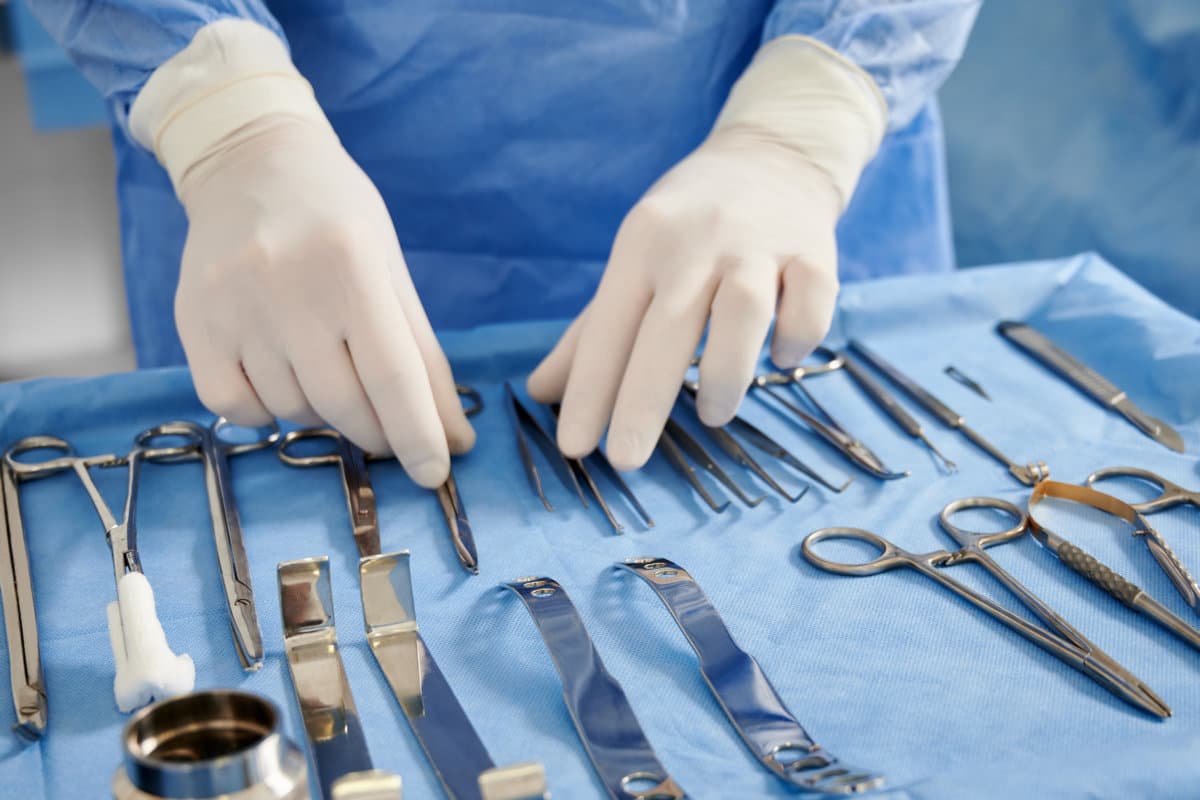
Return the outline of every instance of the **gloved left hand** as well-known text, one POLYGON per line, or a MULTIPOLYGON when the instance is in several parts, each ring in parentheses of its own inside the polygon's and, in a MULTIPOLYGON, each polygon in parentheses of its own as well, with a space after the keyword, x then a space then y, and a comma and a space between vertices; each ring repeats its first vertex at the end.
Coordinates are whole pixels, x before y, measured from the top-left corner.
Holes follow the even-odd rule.
POLYGON ((637 469, 651 456, 707 324, 708 336, 699 367, 698 411, 705 425, 720 426, 731 420, 752 379, 772 319, 777 317, 771 355, 779 367, 797 366, 823 338, 831 322, 838 286, 835 226, 863 166, 878 146, 884 123, 883 101, 862 82, 870 80, 827 50, 806 42, 780 41, 766 47, 735 88, 712 133, 701 146, 659 180, 627 215, 615 238, 609 262, 594 298, 528 380, 530 395, 543 402, 562 400, 557 442, 566 456, 579 457, 594 449, 608 426, 607 455, 617 469, 637 469))

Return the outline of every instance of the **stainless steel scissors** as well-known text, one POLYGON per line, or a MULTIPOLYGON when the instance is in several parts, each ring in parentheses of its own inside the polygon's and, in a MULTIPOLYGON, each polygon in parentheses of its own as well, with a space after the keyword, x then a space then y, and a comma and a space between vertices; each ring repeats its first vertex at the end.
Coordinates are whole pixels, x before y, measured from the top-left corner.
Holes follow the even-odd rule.
POLYGON ((842 426, 838 421, 805 387, 802 380, 806 376, 826 373, 841 369, 845 366, 846 361, 844 356, 828 348, 819 347, 813 352, 825 361, 814 365, 804 365, 788 370, 757 375, 752 385, 761 389, 796 416, 817 435, 842 453, 853 463, 878 478, 888 480, 903 478, 909 475, 908 471, 896 472, 889 469, 875 453, 842 426), (810 406, 812 412, 805 410, 779 391, 779 386, 791 386, 799 397, 810 406))
POLYGON ((1120 466, 1100 469, 1088 476, 1086 483, 1091 486, 1098 482, 1117 479, 1133 479, 1145 482, 1156 488, 1159 492, 1158 497, 1142 502, 1128 504, 1139 513, 1151 513, 1187 504, 1200 511, 1200 491, 1191 491, 1151 471, 1134 467, 1120 466))
POLYGON ((180 461, 198 457, 203 462, 206 489, 217 557, 236 651, 244 670, 255 671, 261 667, 263 659, 263 644, 257 616, 250 571, 230 473, 228 457, 273 446, 281 434, 275 424, 254 431, 254 439, 242 442, 228 441, 222 438, 222 431, 235 427, 223 418, 218 418, 208 427, 189 421, 172 421, 141 432, 135 439, 136 444, 147 452, 147 461, 180 461), (174 436, 183 440, 181 454, 176 447, 162 455, 150 447, 154 440, 174 436))
POLYGON ((854 576, 871 575, 899 568, 911 568, 930 578, 995 618, 1025 638, 1086 675, 1123 700, 1157 717, 1164 718, 1171 715, 1171 709, 1141 681, 1097 647, 1000 566, 984 551, 988 547, 1020 538, 1028 527, 1028 517, 1016 506, 1004 500, 984 497, 970 497, 949 503, 939 514, 940 525, 960 547, 955 551, 939 550, 924 554, 912 554, 870 531, 841 527, 827 528, 810 533, 802 542, 802 553, 808 561, 819 568, 836 574, 854 576), (945 574, 942 568, 969 562, 980 564, 1046 624, 1045 628, 1036 625, 945 574), (817 555, 812 548, 819 541, 845 539, 868 542, 881 552, 874 560, 857 565, 828 560, 817 555), (955 513, 970 508, 989 508, 1001 511, 1017 520, 1016 524, 1006 530, 990 533, 967 531, 953 524, 950 519, 955 513))

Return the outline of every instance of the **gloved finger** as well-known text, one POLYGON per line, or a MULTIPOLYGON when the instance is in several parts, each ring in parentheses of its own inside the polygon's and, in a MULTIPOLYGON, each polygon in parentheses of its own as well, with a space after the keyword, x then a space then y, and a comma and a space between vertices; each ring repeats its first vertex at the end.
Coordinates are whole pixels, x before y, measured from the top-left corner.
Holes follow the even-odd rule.
POLYGON ((189 337, 183 336, 181 331, 181 337, 197 395, 203 405, 215 414, 226 418, 235 425, 254 427, 269 425, 275 420, 260 400, 245 374, 239 360, 231 355, 226 355, 206 345, 189 344, 189 337))
POLYGON ((396 292, 427 373, 427 379, 431 387, 435 404, 445 432, 449 452, 456 454, 465 453, 473 447, 477 436, 463 410, 449 362, 435 334, 417 294, 407 269, 401 257, 398 268, 393 269, 393 281, 396 286, 396 292))
POLYGON ((608 435, 606 453, 613 466, 622 470, 636 469, 644 464, 653 452, 680 390, 681 385, 704 330, 715 288, 711 280, 695 287, 675 286, 672 291, 657 291, 642 322, 617 395, 608 435))
POLYGON ((602 436, 614 405, 623 372, 637 335, 640 323, 651 298, 650 288, 636 269, 615 268, 610 264, 589 307, 587 317, 581 325, 576 349, 564 390, 557 436, 559 448, 567 457, 582 457, 594 450, 602 436))
POLYGON ((242 355, 242 368, 262 403, 274 417, 301 425, 318 425, 323 422, 310 405, 289 363, 278 353, 250 346, 242 355))
POLYGON ((434 398, 427 371, 400 304, 390 286, 366 288, 349 329, 347 342, 356 371, 393 452, 411 478, 424 488, 438 488, 449 476, 449 453, 445 431, 434 398))
POLYGON ((736 412, 752 380, 774 314, 779 281, 777 264, 773 257, 765 256, 742 265, 734 272, 727 272, 718 287, 712 304, 708 334, 700 364, 697 409, 701 421, 706 425, 716 427, 728 423, 736 412))
POLYGON ((382 427, 360 381, 346 344, 342 339, 331 332, 306 337, 293 366, 297 379, 316 413, 360 448, 369 453, 386 453, 390 449, 382 427))
POLYGON ((534 400, 543 403, 553 403, 561 401, 576 351, 580 332, 588 310, 586 307, 571 323, 550 352, 530 375, 526 384, 527 391, 534 400))
POLYGON ((837 298, 838 284, 836 269, 817 266, 794 258, 783 268, 782 289, 771 350, 772 361, 780 368, 791 368, 799 365, 816 347, 827 333, 831 324, 837 298))

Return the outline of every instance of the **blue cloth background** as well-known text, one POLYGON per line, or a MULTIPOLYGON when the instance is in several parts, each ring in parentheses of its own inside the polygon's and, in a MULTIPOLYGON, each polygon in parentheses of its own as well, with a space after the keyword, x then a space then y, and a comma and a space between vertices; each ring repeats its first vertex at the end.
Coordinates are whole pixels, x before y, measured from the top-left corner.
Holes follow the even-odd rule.
MULTIPOLYGON (((750 758, 708 693, 683 636, 648 588, 609 569, 614 560, 661 554, 691 569, 741 644, 757 657, 787 703, 820 742, 845 760, 886 772, 892 798, 1194 797, 1200 774, 1200 687, 1197 655, 1078 578, 1027 538, 992 551, 997 560, 1158 692, 1176 711, 1171 721, 1154 722, 919 575, 900 573, 854 579, 821 573, 799 558, 797 544, 808 531, 834 523, 872 528, 912 550, 930 550, 950 544, 933 520, 945 501, 981 492, 1024 503, 1027 494, 997 465, 919 412, 934 439, 962 469, 942 476, 922 448, 900 435, 842 374, 814 378, 811 388, 894 467, 912 469, 910 479, 884 484, 862 476, 840 497, 814 490, 794 508, 773 498, 754 510, 734 507, 724 517, 707 514, 658 457, 631 481, 659 525, 614 537, 594 508, 586 512, 550 477, 554 515, 544 511, 524 482, 498 382, 524 374, 555 337, 555 326, 514 324, 444 337, 459 379, 481 388, 489 406, 479 418, 480 445, 455 468, 479 542, 483 574, 468 578, 454 560, 435 499, 409 483, 394 464, 373 465, 385 549, 411 548, 422 633, 497 762, 542 760, 557 799, 601 796, 565 709, 554 670, 527 612, 496 584, 520 575, 551 574, 569 590, 610 670, 622 682, 659 757, 691 797, 703 800, 792 796, 750 758)), ((1168 308, 1097 257, 1066 260, 847 286, 832 340, 860 336, 943 398, 1016 460, 1046 459, 1059 479, 1078 482, 1093 468, 1124 463, 1151 468, 1185 485, 1200 486, 1196 455, 1200 447, 1200 323, 1168 308), (1028 319, 1128 390, 1137 403, 1182 430, 1189 453, 1174 455, 1076 393, 991 331, 998 318, 1028 319), (989 404, 941 375, 950 362, 983 383, 995 400, 989 404)), ((363 641, 355 555, 336 469, 291 470, 264 452, 237 458, 233 471, 268 655, 259 674, 240 672, 228 633, 199 464, 149 465, 145 471, 138 517, 143 562, 172 645, 197 659, 199 687, 240 687, 274 697, 295 740, 303 738, 281 649, 275 566, 283 558, 330 555, 342 651, 377 766, 402 772, 408 798, 437 798, 434 778, 363 641)), ((104 537, 83 490, 64 474, 22 485, 50 703, 49 735, 35 746, 0 737, 0 784, 9 798, 99 798, 107 795, 122 720, 111 698, 112 666, 102 607, 114 593, 104 537)), ((0 442, 41 431, 66 436, 84 454, 125 448, 143 427, 176 417, 203 418, 184 371, 174 369, 77 381, 41 381, 0 387, 0 442)), ((1190 615, 1139 543, 1104 522, 1081 515, 1052 523, 1186 617, 1190 615)), ((1157 526, 1187 564, 1200 569, 1200 513, 1184 508, 1155 516, 1157 526)), ((755 400, 744 410, 807 458, 837 465, 755 400)), ((120 502, 124 475, 102 473, 112 503, 120 502)), ((951 573, 985 587, 972 566, 951 573)), ((0 725, 12 716, 7 695, 0 702, 0 725)))

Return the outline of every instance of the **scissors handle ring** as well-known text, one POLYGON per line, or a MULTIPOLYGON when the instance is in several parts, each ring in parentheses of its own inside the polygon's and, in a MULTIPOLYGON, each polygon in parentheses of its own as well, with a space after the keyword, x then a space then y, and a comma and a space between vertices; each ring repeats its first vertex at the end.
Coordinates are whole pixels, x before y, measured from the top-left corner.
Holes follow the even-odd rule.
POLYGON ((331 439, 336 446, 342 438, 341 434, 330 428, 307 428, 288 432, 280 441, 277 452, 279 459, 285 464, 296 467, 306 467, 336 463, 342 459, 339 451, 303 456, 294 455, 288 451, 297 441, 322 438, 331 439))
POLYGON ((135 438, 135 445, 142 450, 143 456, 146 460, 167 463, 191 459, 199 456, 205 441, 205 429, 198 424, 187 420, 179 420, 164 423, 142 431, 135 438), (166 437, 176 437, 185 441, 181 444, 154 446, 154 440, 166 437))
POLYGON ((484 407, 484 402, 481 393, 472 387, 461 384, 456 384, 455 388, 458 395, 468 400, 469 404, 463 408, 465 416, 470 417, 480 413, 484 407))
POLYGON ((254 428, 255 439, 244 442, 231 442, 222 438, 221 432, 227 429, 241 427, 235 425, 224 417, 218 417, 209 428, 209 433, 215 446, 226 455, 235 455, 267 448, 275 445, 280 439, 282 434, 277 423, 273 421, 267 425, 254 428))
POLYGON ((872 575, 904 564, 903 552, 890 542, 875 533, 862 529, 846 527, 829 527, 812 532, 805 537, 801 544, 801 552, 809 562, 820 569, 836 574, 858 576, 872 575), (851 564, 829 560, 816 554, 813 547, 818 542, 837 539, 861 541, 871 544, 881 552, 874 559, 861 563, 851 564))
POLYGON ((1136 467, 1119 466, 1099 469, 1090 474, 1085 481, 1086 485, 1094 488, 1094 484, 1108 479, 1129 478, 1141 480, 1158 489, 1158 496, 1139 503, 1128 503, 1135 511, 1149 513, 1175 505, 1190 494, 1184 488, 1151 471, 1136 467))
POLYGON ((77 457, 71 445, 66 441, 57 437, 42 435, 34 435, 22 439, 11 445, 4 455, 4 460, 7 465, 16 475, 27 478, 44 476, 72 468, 77 457), (17 460, 16 456, 22 453, 40 449, 54 450, 63 454, 59 457, 47 459, 39 462, 26 462, 17 460))
POLYGON ((997 498, 981 496, 975 496, 955 500, 947 504, 939 513, 939 521, 944 530, 954 538, 956 542, 965 547, 975 544, 981 548, 1018 538, 1024 533, 1028 526, 1028 517, 1024 511, 1011 502, 997 498), (1002 531, 986 533, 966 530, 952 523, 950 518, 960 511, 980 508, 992 509, 1004 512, 1016 520, 1016 524, 1002 531))

